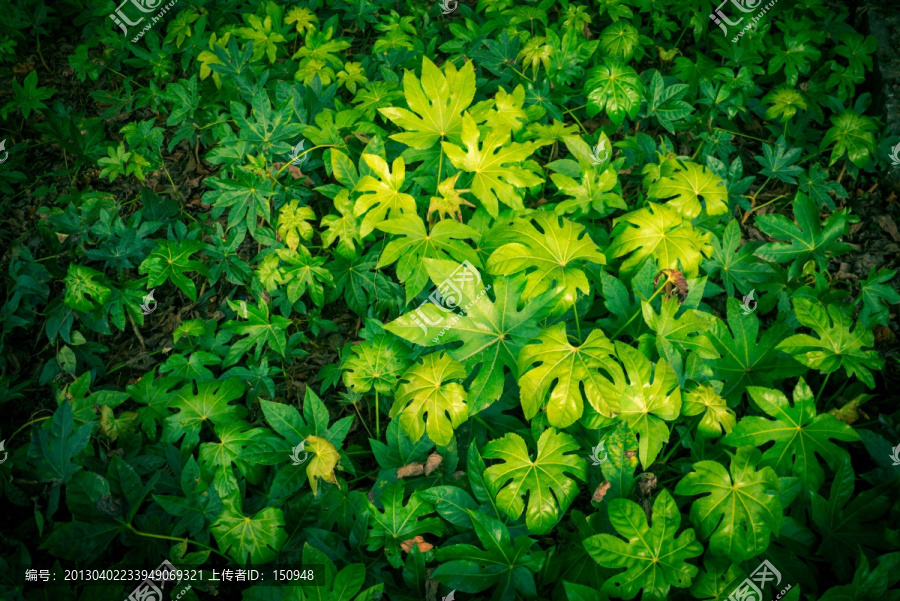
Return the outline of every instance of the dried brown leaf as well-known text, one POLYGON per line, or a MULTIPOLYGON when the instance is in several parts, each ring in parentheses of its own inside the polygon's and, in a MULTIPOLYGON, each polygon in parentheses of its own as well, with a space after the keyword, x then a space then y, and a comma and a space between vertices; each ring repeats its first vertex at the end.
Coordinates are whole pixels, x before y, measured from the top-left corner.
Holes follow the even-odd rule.
POLYGON ((424 464, 418 462, 414 462, 398 469, 397 476, 398 479, 402 479, 408 477, 423 475, 425 472, 425 468, 424 464))
POLYGON ((602 502, 603 499, 608 490, 610 489, 611 485, 608 481, 604 481, 602 484, 597 487, 593 494, 592 499, 593 502, 602 502))
POLYGON ((407 553, 411 552, 413 545, 417 546, 420 552, 425 552, 433 549, 433 545, 425 541, 423 537, 419 535, 415 537, 407 540, 401 543, 401 548, 407 553))
POLYGON ((442 456, 436 453, 431 453, 427 459, 425 464, 424 471, 425 475, 428 476, 432 474, 441 464, 443 460, 442 456))

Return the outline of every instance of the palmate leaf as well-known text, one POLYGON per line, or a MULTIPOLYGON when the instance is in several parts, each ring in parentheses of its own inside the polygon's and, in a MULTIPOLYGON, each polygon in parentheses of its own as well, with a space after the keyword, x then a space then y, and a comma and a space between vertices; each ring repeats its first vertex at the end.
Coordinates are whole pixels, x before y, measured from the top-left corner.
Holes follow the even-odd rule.
POLYGON ((184 437, 182 448, 191 449, 199 442, 200 429, 206 421, 222 426, 232 421, 242 419, 248 412, 242 405, 229 404, 243 395, 245 387, 237 378, 229 378, 225 380, 214 380, 196 384, 190 383, 174 394, 173 400, 169 404, 169 408, 179 412, 165 418, 162 442, 173 443, 184 437))
POLYGON ((449 350, 449 355, 465 364, 468 375, 475 377, 468 386, 470 401, 469 414, 473 415, 488 407, 502 395, 507 370, 518 379, 517 358, 521 348, 539 332, 538 321, 550 300, 549 296, 536 299, 524 305, 521 312, 518 307, 525 282, 516 282, 504 277, 497 278, 492 289, 495 300, 491 301, 479 274, 456 283, 449 279, 464 266, 449 261, 425 259, 426 269, 433 283, 444 286, 441 291, 453 295, 446 302, 465 311, 465 316, 455 315, 445 306, 440 307, 430 302, 386 325, 385 329, 411 342, 428 347, 455 342, 464 343, 449 350), (458 288, 459 294, 449 288, 448 281, 458 288))
POLYGON ((74 464, 72 460, 90 443, 91 433, 95 425, 93 421, 82 425, 76 430, 72 404, 65 400, 56 410, 49 424, 44 424, 41 428, 36 427, 31 430, 31 440, 28 452, 29 463, 35 466, 35 474, 40 482, 54 482, 58 484, 66 484, 75 473, 82 469, 81 465, 74 464))
POLYGON ((365 215, 360 226, 360 234, 363 238, 372 231, 376 225, 389 217, 397 218, 406 213, 416 214, 415 198, 401 191, 405 182, 405 162, 401 156, 394 160, 391 173, 385 160, 377 155, 364 153, 361 157, 378 178, 366 174, 358 181, 355 190, 368 193, 357 198, 354 208, 354 214, 358 217, 365 215))
POLYGON ((801 297, 795 299, 794 306, 798 321, 818 334, 819 338, 806 334, 796 334, 782 341, 777 347, 811 368, 828 375, 843 366, 849 378, 855 375, 871 389, 875 386, 874 377, 870 370, 880 370, 884 365, 884 361, 875 350, 864 350, 864 347, 874 347, 874 333, 859 322, 851 332, 852 322, 840 307, 833 305, 823 306, 818 301, 801 297))
POLYGON ((624 21, 619 21, 610 25, 603 30, 599 37, 600 46, 607 56, 625 62, 631 59, 635 52, 635 48, 639 46, 639 30, 629 23, 624 21))
POLYGON ((112 293, 111 289, 94 279, 102 278, 103 274, 91 268, 70 263, 65 280, 66 287, 65 294, 65 304, 71 308, 84 312, 89 312, 101 305, 105 304, 112 293))
POLYGON ((391 393, 396 387, 399 378, 411 363, 405 356, 408 351, 398 341, 387 335, 382 334, 353 347, 351 356, 343 363, 343 383, 349 388, 358 393, 364 393, 369 391, 373 388, 378 392, 385 394, 391 393))
POLYGON ((311 456, 306 466, 306 472, 313 495, 317 495, 318 480, 322 479, 333 484, 338 484, 334 471, 340 459, 340 455, 334 445, 326 439, 316 436, 308 436, 305 448, 311 456))
POLYGON ((451 441, 454 429, 459 427, 468 418, 467 394, 462 385, 448 380, 465 379, 466 371, 462 364, 443 353, 434 353, 424 357, 421 363, 417 363, 405 371, 397 388, 394 404, 390 412, 390 418, 398 418, 403 429, 413 442, 419 441, 427 429, 429 439, 439 446, 447 446, 451 441), (424 416, 427 412, 427 423, 424 416))
POLYGON ((517 240, 502 245, 492 253, 487 262, 487 268, 490 273, 508 276, 527 271, 527 283, 521 299, 527 302, 551 290, 561 290, 562 294, 557 297, 554 314, 561 315, 575 304, 579 291, 585 294, 590 293, 590 285, 582 268, 586 263, 605 264, 606 260, 599 248, 584 231, 584 226, 549 213, 539 213, 530 219, 518 219, 497 233, 498 241, 517 240), (533 225, 532 220, 540 229, 533 225))
POLYGON ((438 536, 444 533, 445 526, 441 519, 436 517, 424 517, 435 512, 434 506, 423 499, 420 492, 413 492, 404 507, 405 486, 403 481, 387 485, 380 499, 383 509, 379 509, 373 502, 367 501, 370 517, 368 534, 366 541, 370 552, 384 547, 389 562, 397 569, 404 564, 401 555, 400 544, 405 541, 426 534, 438 536))
POLYGON ((803 265, 812 258, 822 270, 826 269, 828 258, 848 252, 853 247, 839 240, 848 232, 851 220, 846 211, 840 211, 827 218, 823 223, 819 221, 819 213, 817 205, 804 194, 798 192, 793 207, 796 224, 782 215, 769 214, 756 217, 757 227, 772 238, 791 241, 788 243, 777 242, 765 244, 754 253, 763 259, 779 263, 793 261, 788 274, 793 278, 799 277, 803 265))
POLYGON ((778 73, 783 67, 787 83, 792 86, 796 85, 800 74, 806 74, 810 71, 811 63, 814 64, 820 59, 821 53, 815 46, 810 43, 804 35, 793 36, 789 34, 784 36, 784 49, 779 45, 774 48, 772 59, 769 65, 768 74, 778 73))
POLYGON ((834 143, 829 165, 834 164, 845 155, 855 165, 860 168, 865 167, 874 153, 876 145, 873 132, 879 130, 874 121, 870 118, 848 109, 840 114, 830 117, 833 125, 827 132, 821 143, 822 150, 834 143))
POLYGON ((365 583, 366 567, 365 563, 351 563, 338 571, 329 555, 305 541, 303 545, 302 566, 316 566, 314 581, 299 580, 286 588, 284 596, 272 592, 270 587, 259 585, 243 592, 243 601, 373 601, 380 599, 385 583, 378 583, 360 592, 365 583))
POLYGON ((327 215, 322 218, 320 225, 328 229, 321 233, 323 248, 328 249, 337 239, 338 243, 335 248, 336 253, 343 257, 348 258, 357 254, 357 244, 361 245, 359 221, 353 213, 354 204, 350 199, 350 194, 347 189, 343 189, 334 197, 333 204, 339 215, 327 215))
POLYGON ((659 269, 679 269, 689 278, 698 275, 700 262, 703 256, 709 257, 713 250, 709 242, 711 234, 698 231, 673 208, 663 205, 648 204, 646 208, 634 211, 616 219, 616 227, 613 232, 615 238, 606 253, 616 258, 628 255, 621 267, 622 274, 629 277, 638 271, 646 260, 651 256, 656 258, 659 269))
POLYGON ((299 206, 299 200, 294 199, 280 209, 278 219, 277 232, 290 250, 296 250, 299 245, 301 239, 308 240, 313 236, 314 231, 308 221, 315 219, 316 215, 310 207, 299 206))
POLYGON ((760 171, 764 176, 777 179, 790 184, 797 184, 796 177, 803 172, 802 168, 795 164, 800 157, 802 148, 788 148, 784 137, 780 135, 774 148, 770 145, 763 143, 763 150, 764 156, 755 156, 756 161, 764 168, 760 171))
POLYGON ((206 181, 213 189, 205 193, 203 197, 203 203, 214 205, 210 214, 216 219, 228 209, 228 217, 227 228, 231 229, 243 221, 251 235, 255 233, 259 218, 263 219, 267 223, 271 221, 270 198, 274 192, 271 181, 243 169, 237 169, 234 173, 234 178, 208 178, 206 181))
POLYGON ((397 262, 397 276, 405 284, 407 304, 416 297, 429 282, 423 259, 452 259, 460 262, 466 260, 480 267, 480 260, 474 248, 460 241, 478 239, 478 232, 469 226, 450 220, 438 221, 428 233, 422 220, 417 214, 406 214, 399 218, 388 220, 377 224, 377 228, 390 234, 404 237, 393 239, 385 246, 378 263, 379 268, 397 262))
POLYGON ((791 118, 800 110, 808 110, 807 103, 801 92, 788 86, 780 86, 780 87, 768 93, 762 100, 763 103, 772 105, 766 110, 765 117, 768 120, 787 120, 791 118))
MULTIPOLYGON (((254 152, 269 151, 276 145, 283 146, 291 141, 300 134, 302 125, 293 118, 293 109, 289 103, 280 103, 279 107, 274 110, 268 96, 263 90, 253 95, 248 120, 246 104, 233 101, 230 106, 231 114, 239 128, 239 139, 249 143, 254 152)), ((254 46, 254 55, 261 47, 254 46)))
POLYGON ((863 553, 859 553, 859 563, 852 582, 847 585, 834 587, 825 592, 819 601, 898 601, 900 597, 895 585, 900 578, 900 552, 894 552, 878 556, 878 564, 875 569, 871 569, 868 557, 863 553))
POLYGON ((189 271, 194 271, 206 277, 210 277, 206 267, 200 260, 193 260, 188 257, 205 248, 205 243, 194 240, 186 240, 179 242, 168 240, 156 240, 159 246, 140 264, 139 271, 141 275, 149 274, 147 288, 154 288, 161 285, 169 279, 193 301, 197 301, 197 292, 195 283, 185 274, 189 271))
POLYGON ((632 599, 643 589, 641 599, 647 601, 662 601, 666 599, 672 586, 683 588, 690 586, 699 569, 686 561, 703 554, 703 545, 696 541, 693 529, 686 529, 676 537, 676 533, 681 525, 681 515, 670 493, 663 489, 654 502, 652 510, 652 528, 647 525, 647 516, 638 504, 626 499, 612 499, 609 508, 609 516, 615 531, 627 540, 607 534, 599 534, 585 539, 583 544, 590 555, 602 566, 608 568, 626 568, 626 570, 610 578, 603 584, 602 591, 624 599, 632 599))
POLYGON ((682 353, 690 351, 697 353, 702 359, 714 359, 720 356, 706 334, 712 322, 710 314, 692 309, 682 309, 677 299, 673 297, 663 301, 658 314, 653 310, 652 304, 642 300, 642 311, 644 319, 650 329, 656 333, 656 344, 660 357, 671 358, 673 348, 682 353))
POLYGON ((247 320, 246 322, 231 320, 222 325, 222 329, 247 336, 233 343, 223 362, 223 367, 228 367, 237 363, 255 344, 254 358, 259 362, 264 345, 281 355, 285 357, 286 345, 286 329, 292 324, 289 319, 276 315, 270 315, 269 307, 261 298, 256 308, 242 300, 238 302, 228 301, 231 309, 237 312, 237 316, 247 320))
POLYGON ((170 534, 176 536, 182 533, 186 533, 194 537, 203 530, 207 522, 215 519, 223 509, 223 505, 211 482, 202 478, 200 467, 192 455, 184 465, 180 478, 181 488, 185 496, 165 495, 152 494, 153 499, 168 513, 179 518, 175 523, 174 528, 170 534))
POLYGON ((816 415, 815 399, 805 380, 801 377, 793 392, 794 402, 792 407, 783 393, 777 390, 749 386, 748 392, 756 403, 771 419, 754 416, 745 416, 738 423, 734 431, 722 439, 723 444, 736 447, 747 445, 759 446, 772 442, 776 443, 764 452, 761 465, 774 467, 779 476, 798 476, 807 490, 816 491, 824 480, 824 471, 816 457, 818 454, 834 470, 838 468, 841 462, 849 459, 849 453, 829 440, 856 441, 860 438, 855 430, 829 414, 816 415))
POLYGON ((482 204, 492 216, 497 217, 500 202, 511 208, 520 210, 524 208, 523 202, 516 189, 541 184, 544 180, 529 167, 520 164, 531 156, 534 151, 542 145, 540 141, 519 143, 510 141, 509 131, 501 130, 489 130, 479 150, 479 129, 469 112, 463 115, 461 141, 466 150, 451 142, 442 142, 442 148, 454 167, 473 174, 470 188, 472 193, 482 204))
POLYGON ((800 191, 806 194, 820 207, 827 207, 834 212, 835 204, 829 193, 833 193, 838 198, 847 199, 847 192, 839 182, 833 181, 828 181, 828 171, 818 164, 812 164, 809 169, 808 174, 805 173, 801 178, 799 187, 800 191))
POLYGON ((736 405, 748 386, 774 387, 783 380, 804 373, 803 367, 784 352, 777 351, 777 346, 791 331, 785 323, 777 323, 766 329, 758 340, 760 325, 759 319, 753 314, 745 314, 738 299, 730 297, 727 301, 727 324, 717 319, 713 323, 708 336, 721 357, 711 363, 716 379, 725 383, 721 394, 728 399, 731 406, 736 405))
POLYGON ((724 214, 728 207, 728 192, 722 179, 704 166, 686 162, 679 164, 675 172, 660 179, 649 187, 648 194, 653 197, 661 199, 673 198, 665 205, 677 210, 684 218, 691 219, 698 216, 704 208, 709 216, 724 214))
POLYGON ((604 497, 607 501, 616 498, 629 498, 638 479, 634 476, 638 463, 638 455, 639 445, 636 437, 625 422, 620 422, 604 440, 604 447, 607 459, 600 466, 603 476, 610 485, 604 497))
POLYGON ((497 506, 512 519, 518 519, 525 511, 528 530, 539 535, 549 532, 566 512, 578 490, 577 483, 566 474, 583 481, 586 480, 586 461, 580 457, 568 452, 580 450, 580 446, 570 435, 548 428, 541 436, 537 444, 537 456, 533 461, 524 439, 512 432, 485 445, 483 458, 502 459, 502 463, 489 466, 484 473, 485 482, 491 494, 496 498, 497 506), (527 511, 524 498, 527 493, 528 498, 527 511))
POLYGON ((860 282, 860 292, 857 301, 862 300, 863 306, 859 316, 861 323, 867 327, 875 325, 888 325, 890 306, 900 303, 900 293, 888 284, 896 275, 896 270, 890 270, 880 269, 876 274, 874 266, 870 271, 868 278, 860 282))
POLYGON ((470 519, 482 548, 469 544, 458 544, 439 547, 436 554, 441 564, 431 573, 431 578, 453 589, 466 593, 479 593, 493 586, 497 587, 492 598, 498 601, 515 601, 517 593, 529 597, 536 596, 535 576, 543 562, 543 551, 534 548, 536 541, 526 536, 516 536, 513 540, 505 523, 480 511, 468 510, 464 515, 470 519))
POLYGON ((395 134, 389 137, 421 151, 432 147, 436 142, 445 140, 461 143, 463 111, 469 107, 475 95, 476 87, 474 68, 472 62, 468 61, 458 71, 451 60, 444 63, 442 72, 427 56, 423 56, 421 81, 411 71, 405 71, 403 81, 405 97, 410 110, 394 107, 379 108, 379 113, 408 132, 395 134))
POLYGON ((604 379, 600 384, 602 393, 609 399, 615 399, 618 414, 639 437, 639 457, 642 466, 646 469, 654 462, 662 447, 669 438, 669 430, 665 422, 678 418, 681 407, 681 395, 677 376, 666 360, 660 358, 655 367, 640 351, 621 342, 615 342, 617 356, 624 366, 627 377, 627 385, 621 386, 617 382, 604 379))
POLYGON ((754 285, 765 281, 770 271, 764 262, 753 255, 757 245, 749 242, 741 245, 741 230, 738 220, 732 220, 725 229, 720 243, 716 236, 712 236, 711 241, 714 250, 710 259, 704 261, 703 266, 705 272, 712 277, 720 277, 728 295, 733 296, 736 288, 741 294, 748 294, 754 285))
POLYGON ((587 114, 591 117, 604 110, 614 125, 621 125, 627 115, 631 120, 637 116, 640 107, 643 85, 637 72, 632 68, 617 60, 604 56, 602 66, 596 66, 585 74, 584 92, 587 97, 587 114))
POLYGON ((243 421, 236 419, 215 427, 215 434, 219 441, 208 443, 201 443, 199 449, 199 460, 206 473, 212 473, 222 468, 230 469, 234 463, 241 473, 249 482, 259 484, 263 475, 263 471, 257 467, 239 458, 241 451, 257 440, 266 436, 270 432, 265 428, 251 428, 249 424, 243 421))
POLYGON ((558 428, 568 427, 581 417, 585 398, 600 415, 612 417, 618 406, 614 401, 605 397, 601 389, 600 370, 605 371, 618 389, 624 385, 624 374, 616 361, 611 357, 616 350, 600 329, 592 330, 583 345, 573 346, 568 340, 565 323, 559 323, 541 332, 537 343, 528 345, 521 350, 518 360, 520 395, 525 418, 531 420, 545 407, 550 424, 558 428))
POLYGON ((300 245, 296 250, 281 248, 276 250, 274 255, 267 256, 261 263, 257 275, 268 291, 272 292, 280 288, 286 291, 288 300, 293 304, 308 292, 311 300, 318 307, 324 307, 324 286, 334 287, 333 277, 330 272, 322 266, 327 259, 322 256, 313 257, 307 248, 300 245), (279 287, 278 284, 287 284, 279 287))
POLYGON ((846 580, 850 574, 850 566, 848 549, 872 548, 881 549, 890 549, 890 544, 885 539, 883 527, 875 521, 882 517, 891 505, 890 495, 881 487, 870 489, 854 497, 854 483, 855 475, 849 461, 845 461, 840 464, 832 483, 828 500, 818 493, 811 494, 810 516, 816 529, 821 535, 822 539, 818 552, 826 556, 841 580, 846 580))
POLYGON ((756 471, 756 467, 762 459, 762 453, 754 447, 741 447, 732 457, 728 471, 719 463, 714 461, 701 461, 693 464, 694 471, 684 476, 676 486, 675 495, 705 495, 691 502, 691 520, 701 538, 709 538, 710 553, 725 556, 737 563, 756 557, 766 550, 772 536, 778 536, 781 527, 783 507, 779 498, 780 484, 775 471, 769 466, 756 471))
POLYGON ((646 109, 642 112, 642 116, 654 116, 670 133, 675 133, 675 123, 684 120, 693 110, 693 106, 682 99, 690 88, 687 84, 677 83, 666 86, 663 76, 658 71, 654 70, 646 90, 649 94, 649 98, 645 96, 647 101, 646 109))
POLYGON ((275 559, 288 538, 283 514, 281 508, 267 507, 252 515, 244 515, 239 502, 235 504, 225 503, 222 512, 211 526, 210 530, 218 543, 221 551, 227 554, 241 565, 253 564, 254 566, 270 562, 275 559))
POLYGON ((726 401, 720 394, 723 387, 723 382, 713 381, 706 384, 700 384, 688 390, 684 396, 682 407, 682 414, 686 416, 694 416, 703 413, 703 416, 697 426, 698 431, 702 436, 712 438, 719 436, 723 433, 727 434, 732 431, 736 423, 736 414, 726 405, 726 401))

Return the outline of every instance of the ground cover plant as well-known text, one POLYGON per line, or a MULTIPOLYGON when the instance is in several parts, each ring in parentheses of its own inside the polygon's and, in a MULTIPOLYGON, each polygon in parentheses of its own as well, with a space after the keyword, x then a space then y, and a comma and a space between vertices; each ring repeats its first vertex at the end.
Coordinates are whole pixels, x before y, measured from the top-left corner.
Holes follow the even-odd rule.
MULTIPOLYGON (((190 1, 0 0, 0 120, 0 270, 0 594, 7 599, 126 599, 142 581, 77 572, 68 582, 26 578, 26 570, 155 568, 165 561, 194 575, 163 591, 167 598, 271 601, 719 599, 818 601, 900 599, 900 433, 898 429, 898 203, 884 176, 900 142, 883 124, 867 10, 824 0, 777 1, 747 30, 717 25, 711 0, 446 0, 190 1), (223 576, 244 569, 283 569, 280 586, 223 576)), ((731 22, 763 5, 752 0, 725 9, 731 22)))

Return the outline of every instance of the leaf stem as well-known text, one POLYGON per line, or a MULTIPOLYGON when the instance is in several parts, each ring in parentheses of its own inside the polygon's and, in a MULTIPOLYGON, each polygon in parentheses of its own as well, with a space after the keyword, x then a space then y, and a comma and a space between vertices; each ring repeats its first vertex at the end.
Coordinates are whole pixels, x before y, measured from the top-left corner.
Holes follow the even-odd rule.
POLYGON ((582 342, 582 336, 578 311, 577 306, 577 290, 576 293, 576 301, 573 305, 573 310, 578 338, 579 346, 582 342))
MULTIPOLYGON (((639 307, 638 309, 625 324, 622 325, 610 339, 611 340, 615 340, 618 336, 638 315, 642 313, 642 309, 639 307)), ((646 302, 648 303, 652 302, 665 287, 666 282, 664 282, 656 291, 646 302)))
POLYGON ((178 189, 173 180, 165 165, 165 161, 163 158, 162 165, 163 169, 166 174, 169 181, 172 186, 174 191, 183 204, 185 200, 181 193, 178 189))
POLYGON ((293 164, 293 161, 300 157, 301 157, 314 150, 321 148, 327 148, 336 147, 336 144, 325 145, 315 146, 299 154, 291 161, 284 164, 275 175, 275 180, 277 181, 283 171, 291 165, 293 164))
POLYGON ((817 406, 820 399, 823 392, 832 372, 829 372, 825 377, 815 399, 816 404, 817 406))
POLYGON ((377 439, 380 440, 380 417, 379 396, 379 392, 376 387, 375 394, 375 402, 376 424, 376 431, 377 439))
POLYGON ((583 126, 581 122, 574 114, 572 110, 567 109, 563 108, 563 111, 568 114, 575 120, 579 127, 585 135, 588 135, 588 133, 584 126, 583 126))
POLYGON ((220 556, 231 563, 232 559, 213 548, 204 544, 185 537, 186 538, 181 538, 144 532, 138 530, 131 525, 120 522, 124 526, 133 533, 140 536, 165 540, 191 543, 197 546, 210 551, 220 556))
POLYGON ((762 139, 750 136, 737 132, 732 131, 717 127, 713 128, 713 129, 734 135, 754 140, 762 143, 766 143, 768 141, 762 139))
POLYGON ((19 428, 15 431, 13 433, 7 440, 8 441, 12 440, 15 436, 17 434, 24 429, 29 426, 33 424, 47 420, 53 417, 52 415, 33 420, 28 422, 19 428))

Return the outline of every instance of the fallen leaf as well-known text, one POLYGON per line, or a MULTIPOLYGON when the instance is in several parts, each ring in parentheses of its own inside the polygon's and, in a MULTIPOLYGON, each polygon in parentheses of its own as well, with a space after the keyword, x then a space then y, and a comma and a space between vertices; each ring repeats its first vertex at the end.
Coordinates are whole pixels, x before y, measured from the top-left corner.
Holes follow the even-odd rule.
POLYGON ((426 476, 431 475, 441 464, 443 460, 442 456, 436 453, 431 453, 427 459, 424 468, 424 472, 426 476))
POLYGON ((592 499, 593 502, 601 502, 609 489, 610 489, 611 485, 608 481, 604 481, 602 484, 597 487, 593 494, 592 499))
POLYGON ((685 276, 680 270, 674 269, 663 269, 657 275, 654 280, 654 284, 657 288, 664 275, 666 277, 665 290, 666 297, 671 297, 673 290, 677 293, 682 303, 686 300, 688 293, 688 285, 685 276))
POLYGON ((878 225, 887 233, 888 233, 895 242, 900 241, 900 233, 896 224, 889 215, 879 215, 875 220, 878 225))
POLYGON ((397 469, 397 479, 402 479, 407 477, 423 475, 425 472, 425 466, 421 463, 415 462, 397 469))
POLYGON ((407 540, 401 543, 401 548, 408 553, 412 550, 412 546, 415 544, 422 553, 426 552, 433 549, 433 545, 425 541, 423 537, 419 535, 415 537, 407 540))

